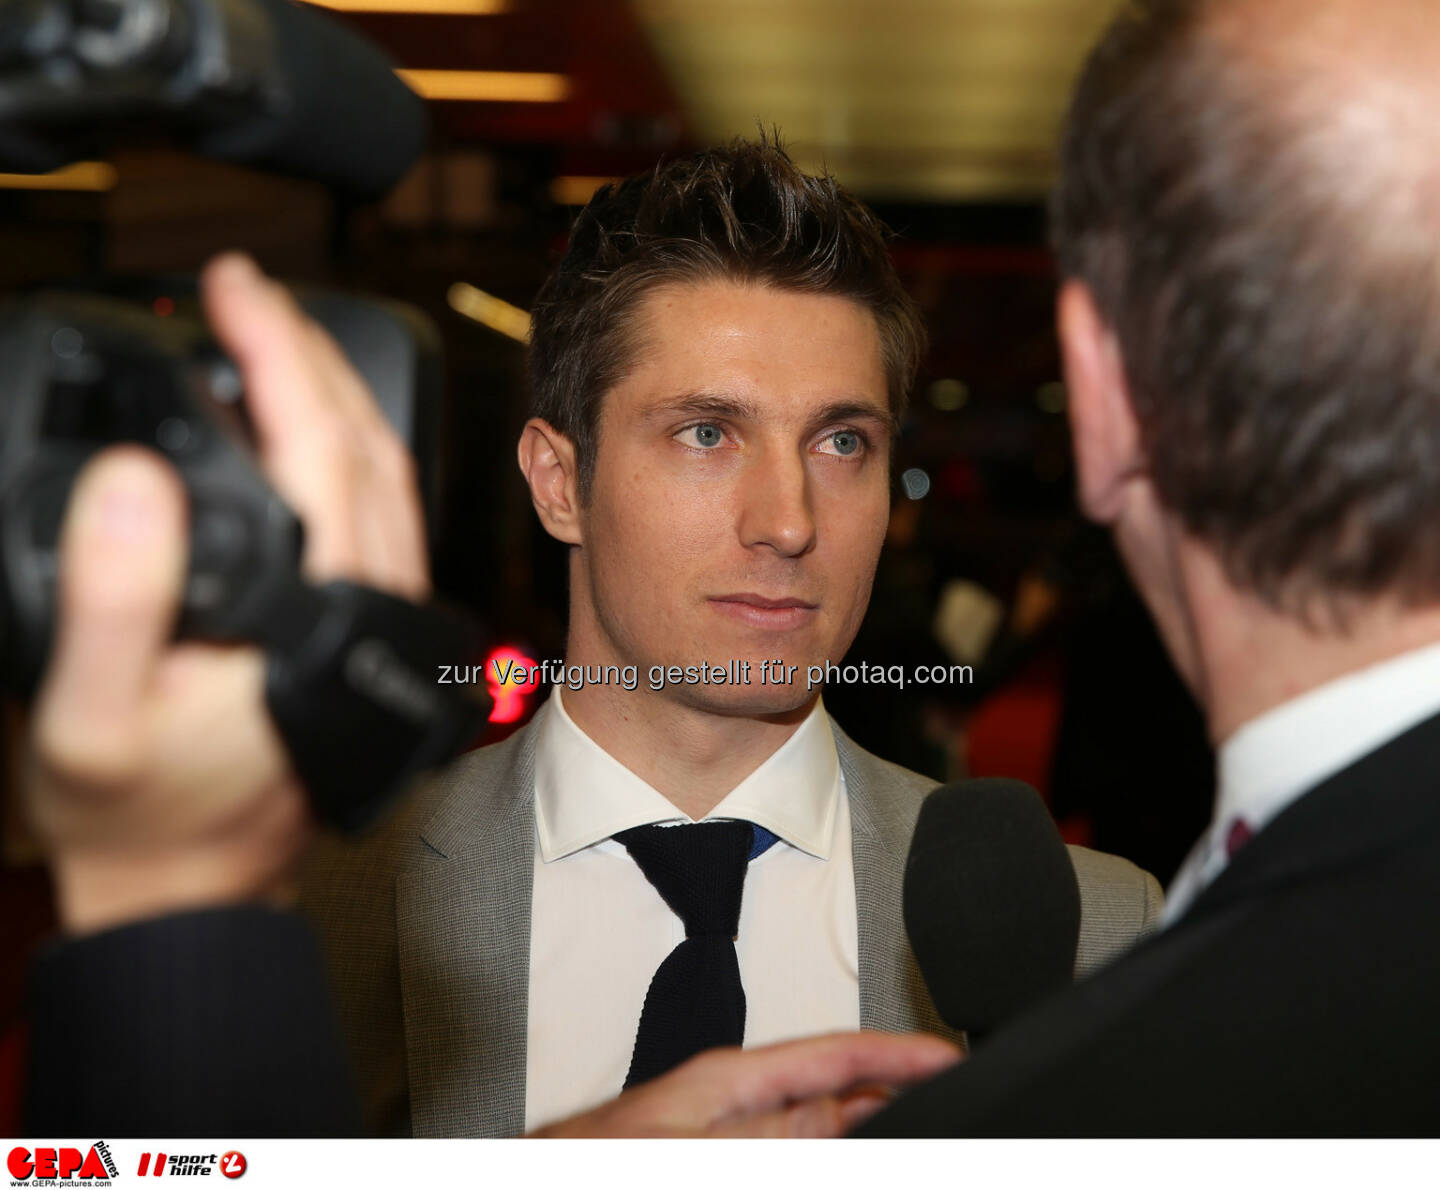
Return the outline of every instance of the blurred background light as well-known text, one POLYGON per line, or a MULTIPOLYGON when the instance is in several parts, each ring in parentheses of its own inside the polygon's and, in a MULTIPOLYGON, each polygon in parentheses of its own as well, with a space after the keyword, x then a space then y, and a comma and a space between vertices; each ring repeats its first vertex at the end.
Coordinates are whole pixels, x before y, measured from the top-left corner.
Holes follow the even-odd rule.
POLYGON ((970 396, 968 388, 963 382, 953 379, 942 379, 931 384, 928 395, 931 405, 936 409, 943 412, 954 412, 964 407, 970 396))
POLYGON ((753 133, 757 121, 781 127, 797 160, 808 169, 827 167, 847 185, 870 196, 913 200, 1010 199, 1043 194, 1053 173, 1055 135, 1082 52, 1117 5, 1109 0, 635 0, 634 8, 692 117, 701 141, 753 133))
POLYGON ((1064 413, 1067 407, 1068 398, 1066 386, 1062 382, 1054 381, 1040 386, 1036 393, 1036 404, 1041 411, 1051 414, 1059 414, 1064 413))
POLYGON ((501 645, 487 655, 483 669, 487 689, 494 702, 488 718, 491 724, 513 724, 523 719, 530 708, 528 696, 538 687, 533 672, 536 662, 515 646, 501 645), (519 673, 525 673, 525 681, 518 680, 519 673))
POLYGON ((571 81, 562 74, 541 72, 444 70, 426 69, 398 69, 397 73, 408 86, 423 98, 441 101, 540 103, 556 103, 564 101, 570 95, 571 81))
POLYGON ((348 12, 428 15, 485 16, 506 12, 511 6, 509 0, 304 0, 310 5, 348 12))
POLYGON ((902 486, 908 498, 917 501, 928 495, 931 489, 931 478, 924 470, 917 468, 912 468, 905 471, 901 478, 902 486))
POLYGON ((618 177, 598 176, 578 176, 568 175, 555 178, 550 184, 549 193, 554 202, 562 206, 584 206, 602 185, 620 181, 618 177))
POLYGON ((79 162, 59 170, 40 174, 20 174, 0 173, 0 188, 31 190, 64 190, 101 192, 113 189, 118 181, 118 173, 112 165, 104 162, 79 162))
POLYGON ((530 315, 525 311, 468 283, 456 282, 447 292, 447 300, 451 308, 462 315, 495 331, 523 343, 528 340, 531 322, 530 315))

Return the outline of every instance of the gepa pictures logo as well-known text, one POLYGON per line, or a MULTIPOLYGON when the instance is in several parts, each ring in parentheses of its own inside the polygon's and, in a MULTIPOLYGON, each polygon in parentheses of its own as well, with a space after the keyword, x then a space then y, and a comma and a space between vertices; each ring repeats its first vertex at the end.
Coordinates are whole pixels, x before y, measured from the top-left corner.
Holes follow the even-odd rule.
POLYGON ((83 1184, 100 1185, 118 1176, 118 1169, 105 1142, 97 1140, 86 1151, 73 1147, 38 1147, 33 1150, 23 1146, 16 1146, 8 1153, 7 1168, 14 1186, 24 1183, 79 1186, 83 1184))

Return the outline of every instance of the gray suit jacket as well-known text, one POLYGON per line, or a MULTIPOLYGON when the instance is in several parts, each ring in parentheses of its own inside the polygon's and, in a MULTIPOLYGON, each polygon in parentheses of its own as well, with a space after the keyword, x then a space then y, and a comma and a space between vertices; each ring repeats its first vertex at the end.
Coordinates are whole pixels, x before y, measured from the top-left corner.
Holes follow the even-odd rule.
MULTIPOLYGON (((534 857, 534 733, 523 730, 499 744, 465 756, 418 790, 374 833, 358 841, 325 840, 314 850, 303 881, 302 904, 322 935, 341 1021, 356 1064, 370 1129, 384 1135, 410 1131, 419 1136, 507 1136, 524 1131, 531 888, 534 857)), ((834 735, 850 801, 857 908, 861 1026, 870 1029, 935 1032, 956 1036, 936 1015, 905 937, 901 904, 903 873, 918 807, 937 782, 879 759, 859 748, 836 726, 834 735)), ((1128 948, 1157 921, 1163 897, 1154 878, 1122 858, 1071 848, 1083 899, 1077 974, 1088 974, 1128 948)))

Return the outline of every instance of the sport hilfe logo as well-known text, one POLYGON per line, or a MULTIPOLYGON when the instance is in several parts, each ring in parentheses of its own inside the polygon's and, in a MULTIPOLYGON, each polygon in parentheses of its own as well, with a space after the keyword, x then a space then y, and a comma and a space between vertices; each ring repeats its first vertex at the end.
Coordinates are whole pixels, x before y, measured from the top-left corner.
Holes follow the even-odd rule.
POLYGON ((238 1178, 246 1172, 248 1164, 242 1153, 232 1150, 221 1155, 213 1154, 168 1155, 163 1152, 153 1154, 147 1151, 141 1154, 136 1176, 161 1176, 167 1173, 172 1176, 208 1176, 218 1169, 221 1174, 228 1178, 238 1178))
POLYGON ((118 1176, 118 1170, 104 1141, 96 1141, 83 1155, 78 1148, 64 1147, 41 1147, 31 1150, 23 1146, 16 1146, 10 1150, 7 1161, 8 1172, 17 1183, 33 1179, 37 1182, 56 1181, 75 1182, 89 1180, 108 1180, 118 1176))

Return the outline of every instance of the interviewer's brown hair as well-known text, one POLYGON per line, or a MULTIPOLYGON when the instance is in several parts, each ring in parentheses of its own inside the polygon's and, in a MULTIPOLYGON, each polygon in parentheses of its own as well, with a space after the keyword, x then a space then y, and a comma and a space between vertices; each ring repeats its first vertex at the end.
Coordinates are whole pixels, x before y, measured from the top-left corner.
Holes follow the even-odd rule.
POLYGON ((1197 0, 1137 0, 1126 5, 1092 54, 1082 74, 1065 131, 1053 223, 1062 274, 1085 281, 1119 340, 1151 474, 1162 501, 1223 560, 1231 581, 1284 610, 1305 613, 1316 601, 1335 612, 1358 599, 1392 595, 1412 605, 1440 598, 1440 235, 1433 224, 1440 179, 1427 95, 1415 94, 1396 107, 1392 79, 1372 85, 1363 66, 1340 79, 1287 59, 1284 36, 1244 38, 1244 22, 1226 21, 1240 6, 1197 0))

